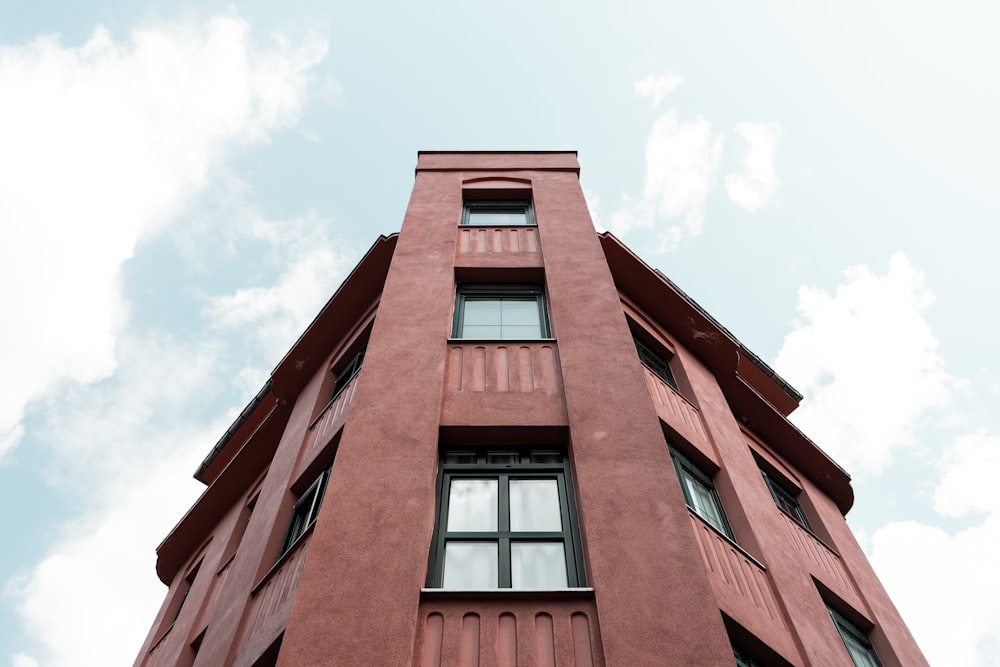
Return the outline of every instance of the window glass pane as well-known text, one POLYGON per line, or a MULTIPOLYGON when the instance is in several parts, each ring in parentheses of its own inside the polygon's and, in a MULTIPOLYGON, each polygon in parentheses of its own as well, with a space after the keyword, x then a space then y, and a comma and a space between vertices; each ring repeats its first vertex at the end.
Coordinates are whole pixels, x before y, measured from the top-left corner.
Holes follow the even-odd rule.
POLYGON ((453 451, 447 453, 445 457, 445 462, 451 464, 473 464, 477 463, 477 456, 475 452, 469 452, 453 451))
POLYGON ((500 338, 504 340, 537 339, 542 337, 539 326, 537 325, 503 325, 502 332, 500 338))
POLYGON ((564 548, 562 542, 511 542, 511 567, 512 587, 517 588, 567 588, 567 580, 564 548))
POLYGON ((498 587, 498 546, 496 542, 448 542, 445 548, 443 587, 459 589, 485 589, 498 587))
POLYGON ((499 210, 473 209, 469 211, 469 224, 476 225, 524 225, 528 224, 527 215, 526 211, 514 209, 510 210, 499 210))
POLYGON ((726 532, 725 525, 712 491, 701 482, 686 472, 684 476, 686 486, 688 490, 693 509, 704 519, 721 531, 726 532))
POLYGON ((447 531, 476 532, 496 531, 498 527, 498 479, 452 479, 449 491, 449 501, 447 531))
POLYGON ((501 322, 501 307, 502 301, 495 299, 474 298, 466 297, 464 305, 463 320, 464 326, 477 325, 487 325, 498 326, 501 322))
POLYGON ((542 464, 555 464, 562 463, 562 455, 558 452, 537 451, 531 453, 531 463, 542 464))
POLYGON ((852 637, 846 634, 842 634, 849 653, 856 667, 881 667, 881 666, 872 649, 866 645, 862 644, 852 637))
POLYGON ((462 331, 462 337, 473 339, 501 339, 501 329, 499 325, 484 326, 482 325, 464 325, 462 331))
POLYGON ((511 325, 532 325, 537 326, 539 313, 537 300, 535 298, 527 299, 519 299, 505 298, 502 303, 502 323, 504 326, 511 325))
POLYGON ((509 484, 510 502, 510 526, 512 531, 532 531, 557 532, 562 530, 557 480, 553 479, 531 479, 529 480, 511 480, 509 484))

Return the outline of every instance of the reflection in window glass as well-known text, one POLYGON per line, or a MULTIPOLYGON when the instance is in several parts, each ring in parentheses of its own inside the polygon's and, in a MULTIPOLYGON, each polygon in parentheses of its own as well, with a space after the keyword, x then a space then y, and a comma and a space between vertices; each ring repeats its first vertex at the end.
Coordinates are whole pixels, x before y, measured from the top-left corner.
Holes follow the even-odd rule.
POLYGON ((563 588, 567 586, 567 581, 564 548, 562 542, 511 542, 511 579, 513 588, 563 588))
POLYGON ((484 532, 497 530, 498 512, 498 479, 452 479, 450 488, 447 529, 451 531, 484 532))
POLYGON ((486 225, 493 226, 516 225, 528 225, 528 220, 527 211, 523 209, 519 210, 509 210, 498 209, 494 210, 482 209, 474 209, 469 211, 468 224, 473 225, 486 225))
POLYGON ((533 532, 557 532, 562 530, 557 481, 553 479, 523 479, 521 480, 511 480, 509 484, 510 500, 510 525, 512 531, 533 532))
POLYGON ((462 326, 462 336, 466 338, 499 339, 533 339, 542 337, 537 298, 499 297, 471 297, 465 299, 462 326))
POLYGON ((498 587, 498 550, 496 542, 451 542, 446 545, 444 564, 443 587, 457 589, 485 589, 498 587))

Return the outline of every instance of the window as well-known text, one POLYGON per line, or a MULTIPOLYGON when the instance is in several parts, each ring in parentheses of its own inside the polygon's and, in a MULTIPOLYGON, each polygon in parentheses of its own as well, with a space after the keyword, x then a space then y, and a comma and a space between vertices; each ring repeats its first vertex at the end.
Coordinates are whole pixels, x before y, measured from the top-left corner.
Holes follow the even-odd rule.
POLYGON ((838 631, 853 662, 856 667, 881 667, 881 663, 866 634, 840 614, 831 608, 826 607, 838 631))
POLYGON ((507 588, 559 589, 581 585, 582 573, 567 461, 561 451, 548 449, 492 449, 488 450, 448 450, 443 453, 439 473, 438 519, 432 548, 429 585, 438 588, 469 590, 507 588))
POLYGON ((327 480, 330 472, 329 468, 324 471, 318 477, 299 498, 295 504, 287 533, 280 553, 279 558, 287 552, 316 520, 323 497, 327 480))
POLYGON ((361 350, 358 354, 354 356, 348 364, 337 375, 331 395, 331 400, 337 396, 358 372, 362 366, 365 350, 361 350))
POLYGON ((543 291, 539 285, 506 285, 464 284, 459 287, 456 304, 453 334, 454 338, 485 339, 536 339, 550 337, 543 291))
POLYGON ((464 207, 462 225, 485 226, 508 226, 535 225, 530 202, 523 200, 500 200, 484 201, 466 201, 464 207))
POLYGON ((670 453, 679 478, 686 503, 691 510, 725 536, 732 540, 733 536, 725 516, 715 488, 710 478, 687 459, 671 448, 670 453))
POLYGON ((636 337, 633 337, 639 357, 642 363, 661 379, 669 385, 676 391, 678 390, 676 381, 670 369, 668 362, 655 352, 647 345, 636 337))
POLYGON ((779 509, 780 509, 803 527, 811 532, 811 528, 807 519, 795 495, 787 490, 782 486, 766 472, 761 470, 763 476, 774 500, 779 509))
POLYGON ((760 664, 747 656, 738 649, 734 648, 734 656, 737 667, 760 667, 760 664))

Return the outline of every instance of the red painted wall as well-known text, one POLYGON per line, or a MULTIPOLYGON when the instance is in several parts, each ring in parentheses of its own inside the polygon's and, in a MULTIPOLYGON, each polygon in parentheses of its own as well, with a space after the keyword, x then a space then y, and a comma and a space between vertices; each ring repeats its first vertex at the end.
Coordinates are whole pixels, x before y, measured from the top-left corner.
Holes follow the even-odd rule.
POLYGON ((595 234, 578 180, 575 153, 422 153, 400 237, 378 243, 277 369, 273 391, 237 431, 240 439, 221 449, 207 492, 161 546, 159 572, 173 584, 135 664, 254 665, 313 665, 733 665, 732 640, 765 664, 824 665, 850 664, 825 604, 875 625, 870 636, 884 665, 927 665, 841 516, 848 479, 784 419, 797 398, 756 368, 741 380, 736 369, 747 362, 742 346, 613 239, 595 234), (434 525, 439 447, 443 443, 562 444, 570 456, 587 585, 574 591, 460 593, 424 590, 434 525), (543 282, 553 340, 514 342, 450 341, 456 282, 543 282), (727 540, 687 509, 668 450, 667 441, 712 475, 736 540, 727 540), (464 191, 476 196, 530 193, 538 228, 460 228, 464 191), (333 465, 319 519, 289 552, 278 558, 295 499, 332 460, 333 465), (797 489, 815 530, 808 532, 778 510, 762 478, 754 452, 797 489), (627 317, 668 353, 680 392, 660 380, 638 361, 627 317), (362 347, 369 335, 363 369, 331 404, 332 369, 362 347), (197 562, 201 564, 174 625, 169 622, 197 562))

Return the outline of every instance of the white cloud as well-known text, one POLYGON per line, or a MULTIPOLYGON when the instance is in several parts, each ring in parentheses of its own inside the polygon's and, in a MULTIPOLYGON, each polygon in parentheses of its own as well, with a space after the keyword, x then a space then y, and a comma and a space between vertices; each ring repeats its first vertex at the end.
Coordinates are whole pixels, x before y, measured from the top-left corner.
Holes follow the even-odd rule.
POLYGON ((205 188, 228 149, 236 145, 266 140, 271 133, 295 122, 304 106, 308 73, 324 56, 326 44, 313 36, 276 42, 265 49, 251 43, 249 25, 235 17, 219 17, 200 25, 174 25, 138 30, 118 42, 101 27, 80 47, 65 46, 54 36, 44 36, 24 45, 0 47, 0 88, 5 92, 0 111, 0 217, 5 223, 0 241, 0 281, 11 288, 0 291, 0 309, 7 323, 0 330, 0 363, 7 379, 0 391, 0 457, 22 438, 24 407, 64 380, 88 383, 107 377, 115 371, 114 342, 129 314, 121 296, 120 270, 140 240, 161 230, 194 194, 205 188))
POLYGON ((654 228, 657 233, 657 253, 672 250, 682 238, 699 234, 704 221, 706 199, 715 182, 723 150, 723 137, 713 134, 709 121, 699 116, 693 121, 678 121, 676 111, 669 110, 658 118, 652 126, 645 148, 645 169, 643 195, 639 201, 626 196, 620 209, 612 215, 610 226, 615 235, 623 236, 634 228, 654 228), (683 218, 679 225, 668 222, 678 218, 683 218))
POLYGON ((8 585, 24 635, 32 640, 32 656, 47 667, 123 664, 132 662, 167 590, 155 577, 155 548, 203 488, 190 475, 226 426, 226 418, 200 416, 200 407, 217 399, 219 378, 230 371, 221 363, 221 345, 180 345, 166 337, 125 333, 119 337, 116 355, 120 361, 115 377, 81 391, 64 393, 44 405, 46 429, 40 436, 57 465, 46 471, 49 483, 65 494, 80 498, 80 515, 60 528, 44 558, 8 585))
POLYGON ((786 338, 774 363, 777 370, 808 397, 791 418, 836 460, 856 475, 875 475, 889 463, 895 450, 914 445, 914 436, 923 412, 946 406, 950 399, 954 381, 943 369, 937 350, 937 341, 923 315, 933 299, 921 272, 900 252, 890 257, 888 273, 880 276, 864 265, 846 270, 846 280, 832 295, 818 288, 800 287, 798 307, 802 320, 786 338))
POLYGON ((309 324, 343 279, 358 257, 352 249, 343 249, 334 244, 327 233, 332 224, 311 214, 297 220, 275 223, 260 220, 254 227, 252 233, 270 244, 286 268, 274 286, 241 288, 232 294, 211 298, 207 313, 217 326, 224 328, 237 328, 241 331, 252 331, 266 358, 277 361, 309 324))
POLYGON ((636 82, 634 86, 636 94, 641 97, 649 97, 653 99, 653 105, 658 106, 666 96, 675 90, 683 81, 683 77, 671 74, 663 75, 650 75, 641 80, 636 82))
POLYGON ((742 170, 738 173, 730 173, 725 178, 725 185, 729 197, 746 211, 752 213, 769 204, 780 189, 780 181, 774 168, 774 154, 780 138, 780 126, 774 122, 762 123, 742 122, 736 125, 736 131, 749 145, 749 150, 742 162, 742 170))
POLYGON ((890 523, 874 533, 871 562, 932 665, 995 665, 996 648, 1000 645, 1000 617, 995 612, 995 601, 1000 594, 1000 571, 991 557, 1000 541, 1000 497, 995 493, 992 475, 1000 461, 1000 438, 980 433, 959 437, 945 456, 943 473, 934 495, 937 511, 945 516, 958 517, 974 512, 985 512, 986 516, 976 525, 950 533, 938 527, 911 521, 890 523), (960 613, 942 613, 944 609, 960 613))

